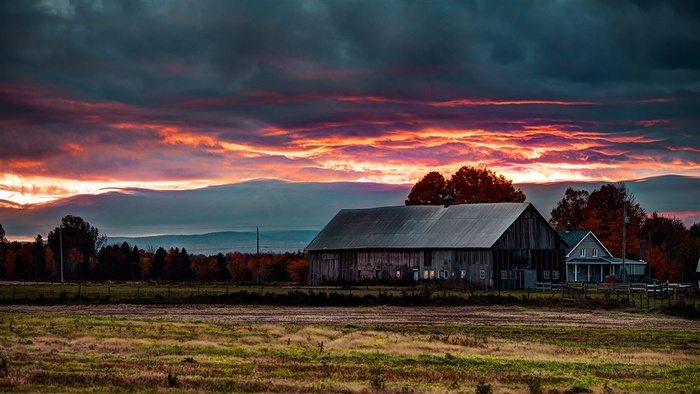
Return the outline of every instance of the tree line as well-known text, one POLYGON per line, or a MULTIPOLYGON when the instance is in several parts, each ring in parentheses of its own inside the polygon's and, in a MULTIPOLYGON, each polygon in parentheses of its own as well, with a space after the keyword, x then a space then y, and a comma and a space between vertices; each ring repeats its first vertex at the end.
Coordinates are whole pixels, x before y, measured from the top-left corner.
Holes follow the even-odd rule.
POLYGON ((134 280, 224 282, 253 282, 257 281, 306 283, 308 272, 308 260, 302 251, 277 254, 270 253, 254 254, 237 252, 221 253, 214 255, 190 254, 183 248, 144 250, 126 243, 106 245, 106 237, 82 218, 68 215, 62 219, 61 225, 49 233, 47 243, 39 234, 32 243, 8 242, 4 229, 0 226, 0 280, 62 280, 68 281, 105 280, 129 281, 134 280))
POLYGON ((615 257, 623 256, 623 226, 625 226, 626 239, 624 253, 627 258, 644 260, 651 264, 650 276, 663 281, 669 280, 675 282, 691 281, 697 278, 696 270, 700 255, 700 223, 696 223, 687 228, 680 218, 662 216, 656 212, 648 214, 640 204, 635 201, 635 197, 623 183, 609 183, 591 192, 570 188, 566 190, 564 198, 558 202, 551 212, 550 224, 559 231, 572 230, 576 231, 585 230, 592 231, 603 244, 615 257))

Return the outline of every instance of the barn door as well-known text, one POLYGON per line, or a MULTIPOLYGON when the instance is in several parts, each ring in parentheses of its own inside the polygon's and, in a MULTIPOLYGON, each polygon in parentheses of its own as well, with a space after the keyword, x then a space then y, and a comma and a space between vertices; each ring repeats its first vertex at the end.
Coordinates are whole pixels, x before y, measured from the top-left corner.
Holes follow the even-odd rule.
POLYGON ((537 279, 536 270, 528 269, 524 270, 523 271, 523 284, 524 288, 529 289, 534 289, 535 287, 535 283, 537 279))

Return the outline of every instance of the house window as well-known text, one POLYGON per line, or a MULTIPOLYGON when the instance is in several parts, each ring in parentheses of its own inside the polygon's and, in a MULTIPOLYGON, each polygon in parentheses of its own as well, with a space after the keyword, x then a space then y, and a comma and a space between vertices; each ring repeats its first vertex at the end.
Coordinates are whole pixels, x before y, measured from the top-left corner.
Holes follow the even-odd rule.
POLYGON ((501 270, 501 279, 504 280, 508 279, 508 271, 506 270, 501 270))
POLYGON ((481 280, 485 280, 486 276, 485 274, 485 270, 480 270, 479 276, 481 280))
POLYGON ((557 270, 552 270, 552 279, 557 280, 559 279, 559 271, 557 270))
POLYGON ((597 248, 593 248, 592 251, 592 257, 598 257, 598 250, 597 248))
POLYGON ((580 257, 586 257, 586 250, 585 248, 581 248, 580 251, 580 257))
POLYGON ((550 278, 550 271, 546 270, 544 270, 543 273, 543 277, 545 280, 549 280, 550 278))

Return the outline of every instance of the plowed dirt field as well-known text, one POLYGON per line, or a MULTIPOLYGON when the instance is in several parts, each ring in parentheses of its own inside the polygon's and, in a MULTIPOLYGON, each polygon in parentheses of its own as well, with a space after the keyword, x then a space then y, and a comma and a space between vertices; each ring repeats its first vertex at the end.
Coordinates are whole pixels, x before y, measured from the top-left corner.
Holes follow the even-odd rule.
POLYGON ((354 324, 358 325, 417 324, 492 325, 516 325, 560 327, 623 328, 646 329, 700 330, 700 321, 677 318, 663 315, 597 310, 569 310, 494 306, 444 307, 293 307, 271 306, 191 305, 168 306, 148 305, 73 305, 41 306, 12 305, 0 307, 0 312, 43 314, 67 314, 154 319, 240 323, 309 324, 354 324))

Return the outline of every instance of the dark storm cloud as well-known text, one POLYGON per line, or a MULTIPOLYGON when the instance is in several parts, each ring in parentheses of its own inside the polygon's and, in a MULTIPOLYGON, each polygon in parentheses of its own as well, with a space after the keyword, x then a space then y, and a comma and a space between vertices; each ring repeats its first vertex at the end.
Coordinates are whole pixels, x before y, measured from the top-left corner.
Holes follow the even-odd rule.
POLYGON ((236 180, 270 175, 298 181, 313 175, 313 180, 358 179, 387 171, 397 183, 413 180, 416 169, 474 163, 525 166, 568 164, 586 169, 574 175, 596 178, 617 178, 619 166, 627 177, 647 161, 676 164, 659 173, 689 172, 700 165, 699 111, 700 86, 700 6, 690 1, 314 1, 88 1, 39 0, 0 2, 0 99, 3 170, 21 174, 72 174, 81 178, 106 177, 153 180, 177 179, 236 180), (589 169, 593 162, 603 164, 600 169, 589 169))

